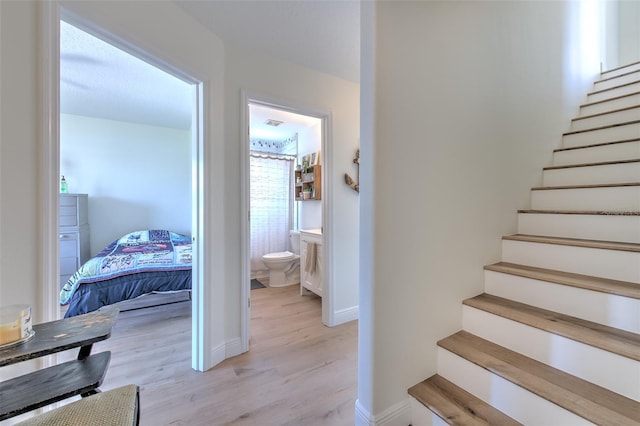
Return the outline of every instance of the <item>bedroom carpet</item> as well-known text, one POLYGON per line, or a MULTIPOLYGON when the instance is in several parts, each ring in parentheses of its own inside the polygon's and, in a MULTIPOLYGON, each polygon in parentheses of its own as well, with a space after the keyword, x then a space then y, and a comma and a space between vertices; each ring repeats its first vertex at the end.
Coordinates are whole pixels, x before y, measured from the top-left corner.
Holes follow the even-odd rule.
POLYGON ((265 285, 264 285, 259 281, 256 279, 252 279, 251 282, 251 290, 263 288, 265 288, 265 285))

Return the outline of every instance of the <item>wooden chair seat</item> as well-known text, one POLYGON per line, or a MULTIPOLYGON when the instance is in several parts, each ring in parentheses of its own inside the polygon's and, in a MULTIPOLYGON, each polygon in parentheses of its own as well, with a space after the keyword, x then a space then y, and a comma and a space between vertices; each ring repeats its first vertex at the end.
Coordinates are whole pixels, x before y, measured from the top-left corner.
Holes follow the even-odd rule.
POLYGON ((137 426, 139 422, 139 388, 135 385, 127 385, 115 389, 95 394, 42 414, 37 415, 17 424, 24 426, 84 426, 88 425, 97 426, 137 426))

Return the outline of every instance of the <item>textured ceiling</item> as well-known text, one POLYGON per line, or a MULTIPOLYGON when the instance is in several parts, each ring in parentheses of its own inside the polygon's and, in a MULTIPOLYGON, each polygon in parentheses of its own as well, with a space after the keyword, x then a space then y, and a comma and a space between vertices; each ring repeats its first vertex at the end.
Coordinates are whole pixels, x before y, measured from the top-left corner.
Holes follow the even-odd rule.
POLYGON ((192 86, 126 53, 121 50, 66 23, 61 21, 60 86, 60 108, 62 113, 177 128, 187 129, 191 126, 192 86))
MULTIPOLYGON (((206 1, 178 0, 176 4, 229 44, 294 63, 350 81, 359 82, 359 2, 350 0, 236 1, 206 1)), ((191 126, 192 89, 189 85, 110 45, 63 22, 61 28, 61 111, 65 113, 185 129, 191 126)), ((252 129, 257 130, 268 117, 252 117, 252 129)))

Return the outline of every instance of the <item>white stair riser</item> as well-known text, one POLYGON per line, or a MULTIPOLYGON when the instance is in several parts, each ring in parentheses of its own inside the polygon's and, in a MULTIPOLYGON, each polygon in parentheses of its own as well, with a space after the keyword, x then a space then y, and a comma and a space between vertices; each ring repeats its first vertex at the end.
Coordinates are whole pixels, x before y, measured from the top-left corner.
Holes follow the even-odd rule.
POLYGON ((413 426, 448 426, 448 424, 438 416, 430 410, 420 402, 411 396, 409 396, 411 409, 411 417, 412 415, 411 424, 413 426))
POLYGON ((493 295, 572 316, 634 333, 640 333, 640 300, 612 294, 559 284, 489 270, 485 270, 485 292, 493 295))
POLYGON ((607 89, 626 84, 635 82, 640 80, 640 72, 637 71, 629 73, 624 73, 624 75, 615 76, 605 76, 603 80, 597 81, 594 84, 594 90, 592 91, 597 91, 607 89))
POLYGON ((628 85, 608 90, 595 92, 588 94, 587 99, 587 103, 591 103, 605 100, 634 93, 640 90, 640 82, 636 82, 628 85))
POLYGON ((624 215, 591 215, 569 214, 535 213, 518 213, 518 234, 549 236, 569 238, 586 239, 604 241, 613 241, 635 243, 640 243, 640 216, 624 215))
POLYGON ((478 309, 464 305, 463 310, 463 329, 482 338, 575 376, 583 379, 635 400, 640 400, 640 362, 588 345, 478 309))
POLYGON ((567 134, 562 137, 563 144, 563 148, 568 148, 587 145, 620 141, 638 138, 640 137, 640 123, 632 123, 634 124, 629 124, 612 127, 607 128, 576 133, 567 134))
POLYGON ((640 140, 637 141, 613 144, 559 151, 555 151, 553 155, 553 165, 560 165, 583 164, 588 163, 610 161, 631 160, 640 158, 640 140))
POLYGON ((627 251, 599 249, 582 247, 509 240, 503 239, 502 244, 502 260, 506 262, 593 276, 632 282, 640 284, 640 253, 627 251))
POLYGON ((634 63, 636 64, 632 64, 613 70, 609 70, 611 71, 604 70, 601 75, 604 79, 628 73, 633 71, 640 70, 640 63, 634 63))
POLYGON ((557 169, 549 169, 543 171, 543 186, 581 185, 596 184, 612 184, 619 183, 640 182, 640 161, 633 162, 610 164, 594 166, 572 167, 557 169))
POLYGON ((559 189, 539 189, 531 191, 532 210, 590 210, 616 212, 635 212, 640 211, 640 186, 634 186, 597 187, 585 188, 559 189))
POLYGON ((587 117, 580 119, 576 119, 572 120, 570 128, 571 131, 577 131, 611 125, 628 122, 640 119, 640 108, 633 108, 614 112, 587 117))
POLYGON ((545 426, 554 425, 573 426, 592 425, 592 423, 506 380, 501 377, 442 348, 438 347, 438 373, 445 378, 516 420, 528 426, 545 426))
POLYGON ((613 99, 604 102, 600 102, 592 104, 586 104, 582 106, 579 113, 579 117, 587 116, 615 110, 635 106, 640 105, 640 92, 635 94, 613 99))

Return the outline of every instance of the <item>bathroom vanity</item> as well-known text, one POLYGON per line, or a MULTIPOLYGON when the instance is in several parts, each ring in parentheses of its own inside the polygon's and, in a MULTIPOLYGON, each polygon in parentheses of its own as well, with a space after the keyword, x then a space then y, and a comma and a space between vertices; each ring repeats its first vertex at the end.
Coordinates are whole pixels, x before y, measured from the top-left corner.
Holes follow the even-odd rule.
POLYGON ((300 290, 302 295, 310 291, 321 297, 323 294, 323 268, 324 264, 323 245, 323 238, 321 229, 300 230, 300 290))

